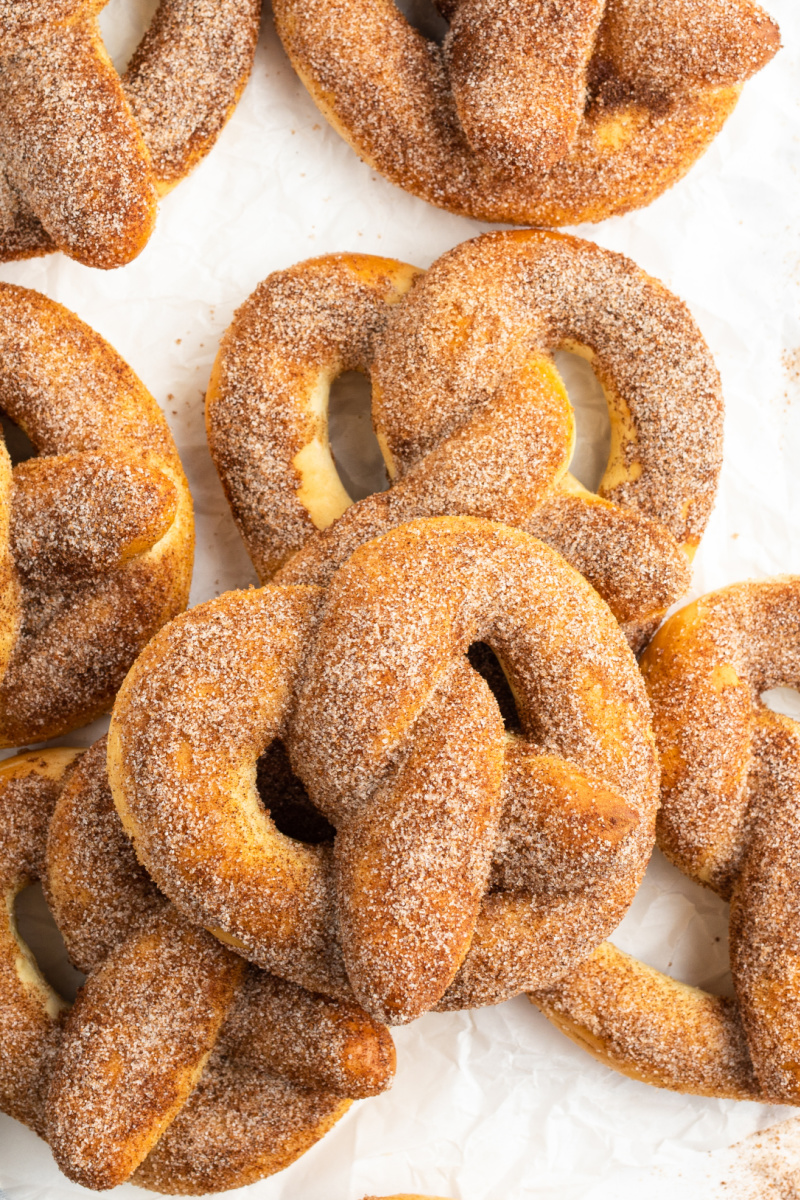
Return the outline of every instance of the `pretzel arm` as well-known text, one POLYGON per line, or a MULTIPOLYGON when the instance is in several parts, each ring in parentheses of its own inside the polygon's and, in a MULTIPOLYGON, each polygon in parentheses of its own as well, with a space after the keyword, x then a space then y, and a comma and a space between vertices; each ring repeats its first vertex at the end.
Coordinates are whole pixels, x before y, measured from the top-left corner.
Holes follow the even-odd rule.
POLYGON ((261 0, 218 0, 212 5, 199 0, 162 0, 123 78, 122 86, 151 155, 159 189, 163 193, 179 182, 208 153, 235 108, 250 74, 258 35, 261 0))
POLYGON ((4 61, 0 77, 0 136, 3 141, 7 174, 58 247, 85 265, 107 268, 123 265, 139 254, 153 231, 156 213, 156 195, 149 155, 122 92, 120 83, 100 39, 96 23, 90 20, 62 33, 48 45, 44 71, 39 46, 4 61))
POLYGON ((549 0, 510 0, 500 8, 491 0, 462 0, 453 18, 445 49, 445 59, 461 125, 474 152, 498 165, 523 166, 532 171, 545 171, 568 154, 575 142, 586 102, 586 73, 606 0, 575 0, 568 6, 549 0))
POLYGON ((575 569, 583 574, 611 608, 636 650, 646 643, 675 596, 682 594, 689 586, 690 570, 686 557, 672 534, 657 522, 638 512, 613 505, 579 487, 575 493, 559 490, 531 515, 525 526, 527 531, 557 549, 575 569))
POLYGON ((395 1051, 389 1032, 355 1004, 328 998, 266 973, 251 969, 235 1012, 230 1017, 224 1032, 226 1053, 235 1057, 240 1066, 256 1068, 303 1087, 327 1090, 340 1096, 359 1098, 379 1094, 390 1085, 395 1066, 395 1051))
POLYGON ((510 739, 506 747, 503 783, 503 810, 493 861, 492 888, 505 891, 557 892, 598 882, 615 872, 629 847, 629 836, 635 829, 639 819, 618 792, 591 779, 571 764, 554 756, 540 754, 522 739, 510 739))
POLYGON ((12 551, 16 567, 30 586, 63 588, 65 577, 73 581, 112 570, 154 546, 173 524, 177 509, 177 491, 171 480, 157 469, 142 466, 120 455, 86 453, 25 461, 15 469, 12 530, 12 551))

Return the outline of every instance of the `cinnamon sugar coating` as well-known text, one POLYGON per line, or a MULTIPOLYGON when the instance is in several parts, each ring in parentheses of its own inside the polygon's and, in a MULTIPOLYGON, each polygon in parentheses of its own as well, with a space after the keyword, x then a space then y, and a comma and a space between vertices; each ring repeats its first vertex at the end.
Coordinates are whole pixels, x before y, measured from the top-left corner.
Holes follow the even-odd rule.
POLYGON ((163 0, 123 80, 118 77, 103 46, 96 17, 106 0, 5 0, 0 9, 0 261, 60 250, 88 266, 108 268, 124 265, 140 253, 154 229, 158 195, 182 179, 208 151, 233 110, 250 73, 258 30, 260 0, 163 0))
POLYGON ((800 1100, 800 965, 796 933, 800 887, 800 725, 766 708, 759 696, 774 686, 800 687, 800 577, 782 577, 761 582, 734 585, 703 597, 674 616, 659 631, 642 658, 642 668, 653 708, 655 733, 662 761, 662 805, 658 819, 658 843, 682 871, 731 900, 730 946, 736 1001, 723 1000, 684 986, 606 946, 554 988, 530 997, 556 1024, 612 1067, 673 1090, 795 1104, 800 1100))
POLYGON ((0 284, 0 387, 3 411, 25 430, 40 455, 15 467, 9 481, 6 451, 0 468, 8 509, 0 508, 0 746, 54 737, 93 719, 108 709, 127 669, 152 634, 187 603, 193 552, 192 502, 178 456, 161 410, 135 375, 104 340, 70 312, 34 291, 0 284))
POLYGON ((67 1176, 91 1188, 107 1188, 132 1176, 140 1185, 173 1194, 200 1194, 250 1183, 288 1165, 328 1130, 350 1105, 350 1097, 374 1095, 388 1086, 396 1064, 390 1035, 354 1005, 318 997, 248 966, 203 930, 190 925, 156 890, 136 861, 113 806, 105 770, 105 740, 75 760, 76 751, 48 751, 8 760, 0 769, 0 869, 9 915, 16 891, 39 876, 71 955, 90 974, 71 1011, 40 977, 11 920, 0 922, 0 1107, 45 1135, 67 1176))
POLYGON ((403 264, 365 256, 328 256, 270 276, 239 310, 221 345, 206 398, 209 445, 238 525, 262 581, 283 565, 277 582, 324 585, 358 545, 407 520, 461 512, 519 526, 552 544, 595 585, 638 648, 689 583, 688 563, 711 512, 721 460, 723 406, 719 378, 706 344, 684 305, 626 258, 564 235, 526 232, 484 235, 445 254, 424 277, 403 264), (352 504, 336 473, 326 432, 329 385, 342 370, 369 372, 373 387, 373 422, 393 485, 389 491, 352 504), (597 495, 589 494, 567 471, 575 435, 572 410, 550 356, 561 347, 589 357, 606 391, 612 428, 612 452, 597 495))
POLYGON ((482 220, 555 225, 594 221, 646 205, 681 178, 715 137, 735 105, 743 82, 772 58, 781 43, 777 26, 753 0, 604 0, 508 0, 499 6, 486 0, 440 0, 438 5, 452 25, 442 47, 414 30, 391 0, 274 0, 276 26, 290 60, 321 112, 369 165, 412 193, 446 209, 482 220))
POLYGON ((13 909, 18 894, 42 876, 48 824, 59 793, 60 782, 77 752, 69 750, 52 750, 39 754, 31 753, 0 763, 0 887, 3 891, 0 924, 0 1109, 42 1134, 43 1128, 43 1100, 66 1006, 43 978, 29 950, 19 938, 13 909))
POLYGON ((636 665, 609 610, 559 556, 520 531, 467 518, 444 518, 405 525, 364 546, 335 574, 329 588, 281 587, 227 594, 172 622, 148 647, 119 692, 109 737, 109 774, 117 808, 144 865, 177 906, 252 960, 286 979, 337 996, 352 994, 381 1021, 406 1022, 429 1007, 456 1008, 494 1003, 525 988, 527 980, 557 979, 613 929, 631 900, 652 845, 656 772, 647 705, 636 665), (256 761, 275 738, 286 744, 296 774, 337 831, 334 845, 301 845, 277 830, 256 792, 256 761), (493 695, 463 656, 474 641, 486 641, 498 655, 517 699, 524 740, 508 741, 493 695))

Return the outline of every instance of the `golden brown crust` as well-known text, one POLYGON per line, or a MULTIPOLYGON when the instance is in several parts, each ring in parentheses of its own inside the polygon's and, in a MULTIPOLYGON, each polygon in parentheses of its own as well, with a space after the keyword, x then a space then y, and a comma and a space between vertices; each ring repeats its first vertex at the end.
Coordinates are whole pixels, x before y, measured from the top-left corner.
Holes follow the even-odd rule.
POLYGON ((800 1098, 800 959, 795 932, 799 920, 800 870, 798 808, 800 793, 800 725, 764 707, 759 694, 772 686, 800 686, 800 577, 787 577, 731 586, 703 597, 668 620, 646 650, 641 664, 654 712, 654 727, 662 761, 662 805, 658 821, 659 844, 684 872, 731 899, 730 951, 737 1003, 689 989, 606 946, 550 991, 531 997, 551 1019, 617 1069, 677 1090, 796 1104, 800 1098))
POLYGON ((0 551, 14 562, 14 578, 0 597, 3 643, 13 631, 13 651, 0 680, 0 745, 12 745, 58 736, 97 717, 108 708, 130 664, 155 631, 187 603, 193 553, 192 502, 174 443, 159 407, 132 371, 103 339, 70 312, 36 292, 4 284, 0 286, 0 375, 4 412, 24 429, 41 456, 19 465, 12 474, 9 540, 0 526, 0 551))
POLYGON ((152 161, 158 189, 162 193, 174 187, 208 153, 238 103, 250 74, 258 35, 261 0, 163 0, 121 80, 124 93, 141 130, 152 161))
POLYGON ((440 258, 423 279, 402 263, 348 254, 317 259, 269 277, 240 309, 223 340, 207 394, 207 425, 210 447, 240 530, 263 581, 284 563, 278 582, 323 584, 358 545, 407 520, 465 512, 521 527, 551 543, 594 584, 638 648, 688 583, 688 561, 707 523, 720 467, 723 408, 718 374, 702 337, 684 305, 630 261, 578 239, 529 231, 480 236, 440 258), (373 379, 373 422, 393 484, 391 490, 352 505, 337 476, 327 439, 327 401, 331 380, 344 369, 362 369, 373 379), (589 356, 606 391, 612 427, 612 453, 596 496, 586 492, 567 472, 575 432, 571 407, 550 355, 561 347, 589 356))
POLYGON ((605 942, 578 969, 550 988, 531 994, 530 999, 560 1030, 604 1064, 630 1077, 660 1087, 692 1094, 753 1100, 766 1099, 753 1072, 737 1002, 688 987, 632 958, 605 942))
POLYGON ((66 1005, 42 977, 27 946, 21 941, 13 914, 17 894, 42 876, 47 830, 62 778, 75 757, 76 751, 58 749, 20 755, 0 763, 0 888, 3 894, 0 909, 0 1108, 40 1133, 43 1128, 43 1096, 66 1005))
POLYGON ((58 248, 86 265, 105 268, 122 266, 140 253, 154 229, 158 194, 183 178, 208 151, 236 105, 251 68, 258 28, 260 0, 163 0, 123 81, 119 79, 104 48, 96 18, 100 0, 49 0, 32 8, 15 2, 2 5, 15 10, 0 26, 0 247, 0 259, 24 257, 58 248))
POLYGON ((354 993, 381 1020, 404 1021, 432 1006, 459 1007, 493 1003, 540 980, 557 978, 612 929, 629 903, 651 848, 656 780, 648 712, 638 673, 616 623, 588 585, 555 554, 520 531, 466 518, 441 518, 400 528, 359 549, 327 589, 275 587, 223 596, 177 620, 152 642, 129 676, 115 706, 109 740, 109 773, 117 806, 141 860, 176 904, 247 956, 286 978, 334 995, 354 993), (311 798, 338 828, 333 861, 329 848, 301 845, 279 833, 259 804, 254 763, 274 738, 282 739, 311 798), (492 644, 510 678, 535 767, 520 771, 518 750, 504 818, 501 792, 505 739, 494 699, 461 656, 475 640, 492 644), (509 878, 522 889, 486 894, 497 838, 510 852, 509 878), (525 803, 543 807, 538 822, 547 844, 521 836, 525 803), (568 860, 579 850, 593 862, 585 878, 570 877, 568 860), (599 783, 590 820, 582 800, 586 776, 599 783), (567 815, 563 824, 552 818, 562 794, 567 815), (602 836, 616 819, 625 822, 617 835, 602 836))
POLYGON ((440 5, 453 24, 442 48, 415 32, 391 0, 275 0, 275 22, 288 56, 322 113, 368 164, 411 192, 452 211, 483 220, 554 225, 595 221, 645 205, 682 177, 713 139, 734 107, 742 82, 768 62, 779 46, 779 32, 764 10, 747 0, 608 0, 605 5, 584 0, 567 6, 538 0, 513 0, 501 6, 478 0, 440 5))
POLYGON ((67 1018, 58 1052, 53 1063, 46 1103, 46 1135, 56 1161, 73 1181, 100 1191, 126 1181, 157 1143, 196 1088, 243 975, 244 964, 203 931, 190 925, 170 905, 154 915, 141 932, 126 939, 87 980, 67 1018))

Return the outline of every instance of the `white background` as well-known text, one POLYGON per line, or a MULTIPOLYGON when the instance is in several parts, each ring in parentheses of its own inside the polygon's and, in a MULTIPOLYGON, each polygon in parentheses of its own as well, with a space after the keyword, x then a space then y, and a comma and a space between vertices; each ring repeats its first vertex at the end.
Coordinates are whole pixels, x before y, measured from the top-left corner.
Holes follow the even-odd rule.
MULTIPOLYGON (((791 1110, 676 1096, 624 1079, 601 1067, 557 1033, 522 997, 495 1009, 426 1018, 396 1033, 400 1070, 392 1092, 356 1106, 327 1138, 289 1170, 248 1190, 254 1200, 358 1200, 366 1192, 422 1191, 467 1200, 610 1200, 637 1196, 771 1198, 800 1196, 800 1134, 794 1121, 759 1148, 728 1149, 732 1144, 791 1116, 791 1110)), ((425 267, 449 247, 487 228, 429 207, 373 174, 326 125, 289 67, 267 16, 252 80, 237 111, 211 155, 163 204, 156 234, 136 263, 110 274, 88 270, 58 255, 0 267, 0 278, 39 289, 77 312, 119 350, 159 400, 174 432, 194 494, 199 539, 192 602, 256 580, 224 502, 204 441, 203 397, 219 338, 237 307, 267 273, 324 252, 353 250, 393 256, 425 267)), ((696 561, 692 595, 737 580, 800 569, 800 9, 795 0, 765 0, 782 26, 785 49, 746 89, 739 106, 717 141, 687 179, 645 211, 578 231, 630 256, 687 301, 717 357, 727 402, 725 462, 715 511, 696 561)), ((656 853, 640 895, 614 939, 624 948, 689 982, 726 989, 725 905, 683 878, 656 853)), ((60 1176, 44 1143, 11 1119, 0 1117, 0 1184, 12 1200, 53 1200, 89 1194, 60 1176)), ((596 391, 583 366, 565 358, 566 379, 580 412, 580 473, 588 482, 598 470, 597 430, 603 431, 596 391)), ((155 6, 154 0, 112 0, 102 19, 109 47, 122 63, 155 6)), ((361 470, 351 454, 369 427, 357 389, 344 390, 336 425, 340 455, 354 478, 361 470)), ((100 723, 66 741, 87 746, 105 727, 100 723)), ((799 698, 785 693, 776 703, 800 716, 799 698)), ((119 1197, 143 1195, 125 1186, 119 1197)))

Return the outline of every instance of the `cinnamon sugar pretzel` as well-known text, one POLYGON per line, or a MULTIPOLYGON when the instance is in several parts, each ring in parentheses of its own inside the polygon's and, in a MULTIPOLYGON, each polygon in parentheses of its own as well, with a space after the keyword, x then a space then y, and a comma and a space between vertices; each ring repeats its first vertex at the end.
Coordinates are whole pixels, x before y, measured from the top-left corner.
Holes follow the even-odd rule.
POLYGON ((105 744, 103 740, 76 760, 77 751, 51 750, 7 760, 0 768, 0 872, 7 916, 0 923, 0 1107, 46 1138, 68 1177, 90 1188, 108 1188, 130 1177, 141 1186, 170 1194, 197 1194, 245 1185, 287 1166, 329 1130, 355 1097, 372 1095, 388 1086, 395 1062, 389 1034, 352 1004, 330 1001, 249 967, 203 931, 191 926, 164 900, 137 864, 113 807, 105 771, 105 744), (49 904, 74 962, 90 975, 71 1011, 41 976, 13 921, 15 896, 37 877, 42 879, 49 904))
POLYGON ((412 193, 446 209, 482 220, 557 225, 594 221, 646 205, 681 178, 715 137, 736 104, 743 82, 772 59, 781 41, 777 26, 753 0, 571 0, 567 5, 548 0, 434 0, 451 25, 443 48, 414 30, 392 0, 274 0, 276 26, 290 60, 321 112, 369 165, 412 193))
POLYGON ((88 266, 108 268, 124 265, 140 253, 153 231, 158 197, 179 182, 209 150, 235 107, 250 73, 258 31, 260 0, 162 0, 122 80, 117 76, 104 47, 96 18, 108 0, 0 0, 0 260, 22 258, 58 249, 88 266))
POLYGON ((66 309, 34 291, 0 283, 0 408, 27 433, 40 455, 11 468, 5 448, 0 442, 0 745, 18 745, 60 735, 106 712, 129 666, 153 633, 187 604, 194 542, 191 498, 178 455, 162 413, 141 382, 108 343, 66 309))
POLYGON ((641 664, 653 708, 654 727, 662 764, 662 805, 658 819, 658 843, 683 872, 731 901, 730 950, 736 1000, 714 996, 679 983, 606 944, 555 987, 530 997, 556 1025, 608 1065, 633 1077, 673 1090, 797 1105, 800 1101, 800 960, 796 933, 800 916, 800 726, 797 721, 767 709, 759 695, 775 686, 800 687, 800 576, 731 586, 703 597, 669 619, 646 650, 641 664))
POLYGON ((117 698, 109 738, 109 775, 117 807, 142 863, 179 908, 263 967, 314 990, 355 998, 379 1020, 399 1024, 433 1008, 461 1008, 497 1002, 525 988, 527 981, 559 978, 613 928, 631 901, 652 846, 657 774, 644 690, 633 658, 613 617, 588 584, 555 553, 519 530, 469 518, 441 518, 404 525, 360 548, 324 588, 281 586, 227 594, 174 621, 154 639, 134 666, 117 698), (255 763, 275 738, 285 743, 295 772, 336 830, 334 844, 304 845, 280 833, 257 798, 255 763), (507 738, 496 700, 463 655, 476 640, 491 645, 508 676, 519 708, 521 735, 507 738))
POLYGON ((327 256, 270 276, 241 307, 222 342, 206 397, 209 446, 240 530, 262 582, 282 566, 276 582, 323 584, 359 544, 406 520, 449 513, 467 513, 522 527, 557 548, 600 592, 637 648, 645 642, 666 610, 688 587, 688 564, 708 520, 721 462, 723 408, 719 378, 706 344, 683 303, 624 257, 565 235, 528 231, 484 235, 443 255, 425 276, 403 263, 360 255, 327 256), (373 421, 393 487, 352 505, 339 479, 328 442, 327 409, 331 380, 348 368, 368 372, 372 383, 373 421), (550 355, 561 347, 589 357, 606 392, 612 431, 612 452, 596 496, 568 474, 575 433, 571 404, 550 355))

